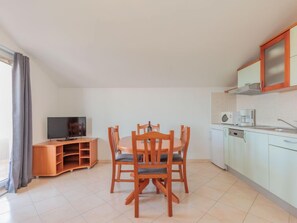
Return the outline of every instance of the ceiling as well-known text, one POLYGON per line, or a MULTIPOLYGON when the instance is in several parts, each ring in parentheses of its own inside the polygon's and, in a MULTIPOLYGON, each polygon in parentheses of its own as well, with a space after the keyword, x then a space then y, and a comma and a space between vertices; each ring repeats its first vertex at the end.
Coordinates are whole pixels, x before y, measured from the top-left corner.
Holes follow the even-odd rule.
POLYGON ((61 87, 224 87, 236 85, 236 69, 245 63, 255 59, 259 57, 259 45, 293 23, 297 21, 297 0, 159 0, 87 0, 83 1, 63 0, 40 1, 36 0, 0 0, 0 27, 8 33, 20 47, 33 57, 37 58, 40 64, 50 71, 53 80, 61 87))

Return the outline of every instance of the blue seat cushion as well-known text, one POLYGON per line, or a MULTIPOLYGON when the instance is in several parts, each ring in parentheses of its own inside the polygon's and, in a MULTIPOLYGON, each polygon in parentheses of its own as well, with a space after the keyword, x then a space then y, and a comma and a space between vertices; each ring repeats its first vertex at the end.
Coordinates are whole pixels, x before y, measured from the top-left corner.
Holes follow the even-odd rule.
MULTIPOLYGON (((179 162, 183 161, 183 159, 181 155, 176 153, 174 153, 173 156, 173 162, 179 162)), ((162 162, 166 162, 167 160, 167 154, 162 154, 161 156, 161 160, 162 162)))
POLYGON ((139 170, 138 168, 138 173, 141 174, 166 174, 167 172, 167 168, 140 168, 139 170))
MULTIPOLYGON (((131 154, 117 154, 116 157, 115 161, 116 159, 116 161, 127 162, 133 162, 133 155, 131 154)), ((138 160, 140 161, 142 157, 140 156, 142 155, 138 155, 138 160)))

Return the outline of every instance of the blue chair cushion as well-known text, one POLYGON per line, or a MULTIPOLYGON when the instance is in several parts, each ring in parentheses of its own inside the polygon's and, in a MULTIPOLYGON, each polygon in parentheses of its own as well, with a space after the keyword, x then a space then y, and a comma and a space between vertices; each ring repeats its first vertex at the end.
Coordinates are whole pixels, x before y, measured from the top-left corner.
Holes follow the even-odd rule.
POLYGON ((141 174, 166 174, 167 172, 167 168, 140 168, 139 170, 138 168, 138 173, 141 174))
MULTIPOLYGON (((116 157, 115 161, 116 159, 116 161, 127 162, 133 162, 133 155, 131 154, 117 154, 116 157)), ((138 155, 138 160, 140 161, 142 159, 141 155, 138 155)))
MULTIPOLYGON (((174 153, 173 156, 173 162, 179 162, 183 161, 183 159, 181 155, 176 153, 174 153)), ((162 154, 161 156, 161 160, 162 162, 166 162, 167 160, 167 154, 162 154)))

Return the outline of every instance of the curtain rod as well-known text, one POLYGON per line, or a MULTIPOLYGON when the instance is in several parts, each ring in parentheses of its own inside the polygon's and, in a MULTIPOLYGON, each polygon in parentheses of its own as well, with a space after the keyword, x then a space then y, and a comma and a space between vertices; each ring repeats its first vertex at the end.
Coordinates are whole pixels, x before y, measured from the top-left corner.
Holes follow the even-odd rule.
POLYGON ((0 45, 0 50, 1 50, 9 54, 14 55, 15 52, 2 45, 0 45))

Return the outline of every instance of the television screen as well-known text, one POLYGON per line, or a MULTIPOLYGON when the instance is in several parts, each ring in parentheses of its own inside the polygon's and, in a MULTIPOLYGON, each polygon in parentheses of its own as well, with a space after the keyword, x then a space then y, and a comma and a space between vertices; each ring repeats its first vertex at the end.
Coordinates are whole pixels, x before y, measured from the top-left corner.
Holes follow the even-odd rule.
POLYGON ((48 117, 47 122, 47 127, 48 139, 63 138, 68 138, 75 137, 86 136, 86 117, 48 117))

